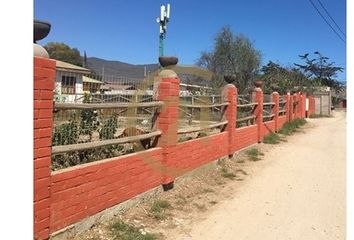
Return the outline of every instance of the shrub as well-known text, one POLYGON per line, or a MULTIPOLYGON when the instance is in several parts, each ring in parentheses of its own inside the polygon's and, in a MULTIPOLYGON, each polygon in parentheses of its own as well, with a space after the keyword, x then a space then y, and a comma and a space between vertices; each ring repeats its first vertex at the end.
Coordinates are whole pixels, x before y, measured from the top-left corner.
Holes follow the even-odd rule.
POLYGON ((282 128, 282 129, 279 130, 279 134, 280 133, 284 135, 289 135, 294 134, 292 133, 296 131, 296 129, 305 124, 306 124, 306 120, 304 119, 296 119, 289 122, 285 123, 282 128))
POLYGON ((153 204, 150 209, 150 212, 153 217, 158 220, 161 220, 166 218, 166 214, 165 213, 166 209, 172 208, 169 202, 165 200, 156 200, 153 204))
POLYGON ((115 114, 113 114, 103 125, 99 132, 99 136, 100 140, 114 139, 114 134, 116 133, 118 125, 117 115, 115 114))
POLYGON ((134 226, 130 225, 126 223, 121 220, 117 220, 119 221, 113 222, 110 226, 111 234, 113 237, 113 239, 130 240, 153 240, 157 238, 152 234, 148 233, 143 234, 140 230, 140 229, 134 226))
POLYGON ((245 153, 248 155, 249 160, 254 161, 262 160, 258 157, 260 156, 262 156, 265 155, 258 150, 259 149, 254 148, 250 149, 245 153))
POLYGON ((263 143, 268 144, 278 144, 280 142, 280 138, 276 133, 272 133, 264 137, 263 143))
MULTIPOLYGON (((92 137, 93 131, 97 130, 98 126, 99 126, 99 122, 97 118, 98 117, 97 110, 91 109, 83 109, 80 114, 81 118, 80 127, 80 134, 89 135, 89 141, 91 141, 92 137)), ((90 100, 89 95, 85 94, 83 102, 86 103, 90 102, 90 100)))
POLYGON ((59 125, 54 128, 53 140, 52 142, 53 146, 62 145, 74 144, 78 142, 79 136, 79 130, 77 124, 74 120, 70 119, 68 123, 64 123, 59 125))

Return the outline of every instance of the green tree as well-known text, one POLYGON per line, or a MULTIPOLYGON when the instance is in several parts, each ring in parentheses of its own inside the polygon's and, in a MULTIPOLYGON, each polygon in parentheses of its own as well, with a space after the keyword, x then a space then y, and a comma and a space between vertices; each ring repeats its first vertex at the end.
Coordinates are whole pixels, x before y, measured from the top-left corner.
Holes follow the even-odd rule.
POLYGON ((233 75, 237 78, 235 83, 241 93, 247 91, 252 84, 255 75, 259 69, 261 61, 261 53, 259 50, 255 49, 251 40, 242 34, 234 35, 229 27, 227 26, 222 28, 220 32, 216 36, 213 49, 210 52, 204 51, 201 55, 197 62, 198 65, 206 68, 216 74, 212 79, 212 87, 220 87, 224 84, 223 79, 223 75, 233 75))
POLYGON ((335 66, 335 62, 330 62, 328 57, 323 56, 319 51, 314 52, 315 57, 309 57, 309 52, 298 56, 306 63, 302 64, 293 63, 293 64, 303 71, 303 73, 307 75, 307 77, 314 81, 319 85, 331 87, 335 90, 339 90, 343 87, 341 83, 335 79, 338 73, 343 71, 342 67, 335 66))
POLYGON ((72 48, 67 45, 63 43, 55 42, 49 42, 43 47, 48 51, 50 58, 70 63, 78 66, 82 66, 83 60, 78 49, 76 48, 72 48))
POLYGON ((264 92, 270 93, 274 91, 278 91, 279 93, 284 94, 288 91, 292 92, 297 91, 304 91, 308 92, 312 90, 313 83, 300 69, 292 67, 284 67, 269 60, 268 64, 262 67, 261 70, 262 75, 259 76, 264 82, 264 92))

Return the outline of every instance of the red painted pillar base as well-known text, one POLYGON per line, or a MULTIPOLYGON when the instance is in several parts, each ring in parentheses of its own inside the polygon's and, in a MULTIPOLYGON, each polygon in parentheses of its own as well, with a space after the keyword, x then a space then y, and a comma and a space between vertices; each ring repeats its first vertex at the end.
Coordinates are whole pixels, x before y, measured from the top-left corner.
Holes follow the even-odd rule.
POLYGON ((50 232, 50 196, 51 174, 51 155, 53 111, 53 93, 55 78, 56 62, 46 58, 34 57, 34 160, 34 200, 33 204, 34 210, 34 239, 48 239, 50 232))
MULTIPOLYGON (((169 153, 173 147, 177 144, 178 138, 177 132, 178 124, 178 117, 179 95, 179 87, 180 81, 177 75, 174 71, 165 69, 167 70, 162 70, 159 74, 157 86, 157 96, 154 97, 159 101, 163 101, 164 104, 157 119, 157 127, 162 133, 160 139, 159 137, 158 146, 163 148, 163 165, 168 166, 169 158, 169 153)), ((173 182, 177 174, 173 172, 168 171, 166 166, 166 171, 163 173, 162 182, 164 189, 167 190, 173 187, 173 182)))

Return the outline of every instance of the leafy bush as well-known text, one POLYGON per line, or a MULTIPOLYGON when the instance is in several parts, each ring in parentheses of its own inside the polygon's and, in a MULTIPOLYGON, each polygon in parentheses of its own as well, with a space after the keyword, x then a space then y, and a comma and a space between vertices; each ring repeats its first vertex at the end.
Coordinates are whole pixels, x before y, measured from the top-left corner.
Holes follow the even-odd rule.
POLYGON ((293 134, 296 130, 296 129, 305 124, 306 124, 306 120, 304 119, 296 119, 289 122, 285 123, 282 128, 282 129, 279 130, 279 133, 285 135, 289 135, 293 134))
POLYGON ((161 220, 166 218, 165 210, 166 212, 166 210, 171 208, 171 204, 168 201, 164 200, 156 200, 152 205, 150 209, 150 212, 153 217, 158 220, 161 220))
MULTIPOLYGON (((98 117, 97 110, 91 109, 83 109, 80 114, 81 118, 80 127, 80 134, 89 135, 89 141, 91 141, 92 137, 93 131, 97 130, 98 126, 99 126, 99 122, 97 118, 98 117)), ((87 94, 85 94, 83 102, 86 103, 90 102, 90 96, 87 94)))
POLYGON ((278 144, 280 142, 280 138, 276 133, 272 133, 264 137, 263 143, 268 144, 278 144))
POLYGON ((74 144, 78 142, 79 136, 79 129, 75 120, 71 119, 68 123, 64 123, 59 125, 55 127, 53 136, 53 140, 52 142, 53 146, 62 145, 74 144))
POLYGON ((258 157, 260 156, 263 156, 264 154, 257 149, 255 148, 251 148, 253 149, 249 149, 246 153, 249 159, 249 160, 254 161, 262 160, 258 157))
POLYGON ((114 139, 114 134, 116 133, 118 125, 117 115, 115 114, 113 114, 103 125, 99 132, 99 136, 100 140, 114 139))
POLYGON ((113 239, 130 240, 153 240, 157 238, 152 234, 148 233, 143 234, 140 230, 140 229, 134 226, 130 225, 126 223, 121 220, 117 220, 119 221, 114 222, 110 225, 111 233, 113 239))

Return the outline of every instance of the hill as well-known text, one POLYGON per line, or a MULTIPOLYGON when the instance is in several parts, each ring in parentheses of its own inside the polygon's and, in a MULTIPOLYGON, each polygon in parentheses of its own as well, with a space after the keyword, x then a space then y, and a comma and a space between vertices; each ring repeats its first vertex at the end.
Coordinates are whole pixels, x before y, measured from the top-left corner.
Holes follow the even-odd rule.
POLYGON ((144 69, 146 66, 146 73, 151 72, 152 72, 158 69, 158 64, 154 64, 136 65, 118 61, 107 60, 94 57, 91 57, 87 58, 87 68, 89 68, 93 70, 97 73, 101 75, 102 75, 104 68, 104 75, 108 76, 111 75, 118 76, 135 79, 143 79, 144 77, 144 69))

